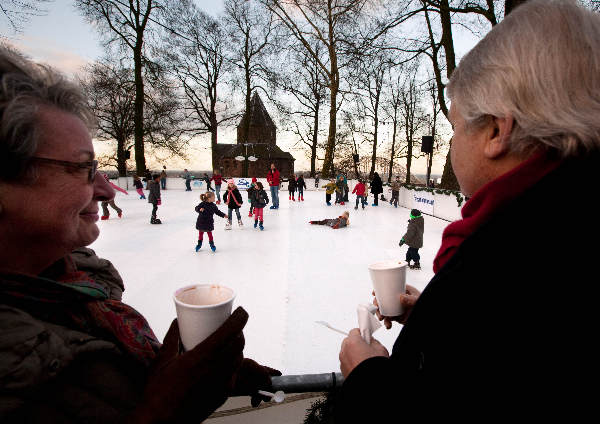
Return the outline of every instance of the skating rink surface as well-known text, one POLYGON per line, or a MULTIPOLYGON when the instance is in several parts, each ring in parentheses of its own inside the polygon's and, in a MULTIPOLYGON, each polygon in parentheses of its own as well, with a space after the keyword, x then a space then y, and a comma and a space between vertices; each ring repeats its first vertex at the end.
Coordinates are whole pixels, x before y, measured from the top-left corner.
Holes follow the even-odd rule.
MULTIPOLYGON (((163 225, 149 224, 152 206, 131 190, 128 195, 117 193, 115 201, 124 210, 121 220, 111 208, 110 220, 98 222, 101 232, 99 239, 90 246, 100 256, 110 260, 120 272, 125 284, 124 302, 134 307, 146 317, 160 341, 176 315, 172 295, 177 288, 192 284, 221 284, 232 288, 238 293, 233 306, 243 306, 251 316, 244 330, 246 343, 245 356, 279 369, 285 374, 317 373, 339 371, 338 353, 343 336, 314 322, 325 321, 336 327, 347 331, 358 326, 356 308, 359 303, 370 303, 372 287, 367 267, 370 263, 388 259, 404 259, 407 248, 397 246, 406 229, 409 210, 401 207, 395 208, 382 201, 378 207, 367 206, 366 210, 354 210, 354 194, 345 206, 326 206, 324 191, 305 191, 304 202, 289 202, 287 192, 280 191, 280 210, 264 209, 265 231, 253 229, 253 218, 248 218, 247 192, 241 191, 244 201, 241 210, 244 227, 239 227, 235 219, 231 231, 224 230, 226 220, 215 216, 215 230, 213 234, 217 251, 211 253, 205 233, 203 247, 197 254, 194 250, 197 240, 195 207, 202 191, 162 190, 162 204, 157 211, 163 225), (310 226, 307 221, 337 217, 345 210, 350 210, 350 227, 336 230, 323 226, 310 226)), ((425 215, 424 248, 420 249, 422 270, 407 270, 407 283, 422 290, 433 276, 432 262, 440 245, 442 232, 449 222, 425 215)), ((383 327, 374 334, 390 351, 401 326, 395 323, 390 331, 383 327)), ((219 209, 227 214, 227 207, 221 204, 219 209)))

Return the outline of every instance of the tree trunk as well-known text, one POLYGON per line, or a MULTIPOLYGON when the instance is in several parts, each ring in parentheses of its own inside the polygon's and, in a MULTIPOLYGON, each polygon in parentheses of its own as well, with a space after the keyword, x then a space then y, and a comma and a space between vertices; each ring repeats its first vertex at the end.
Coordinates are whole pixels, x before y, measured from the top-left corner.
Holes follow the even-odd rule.
POLYGON ((138 34, 138 42, 134 51, 134 66, 135 86, 136 90, 134 106, 135 111, 134 116, 134 132, 135 152, 136 170, 138 175, 144 175, 146 170, 144 150, 144 85, 142 73, 142 34, 138 34))
POLYGON ((377 113, 375 113, 374 135, 372 154, 371 163, 371 167, 369 175, 369 178, 372 179, 375 171, 376 162, 377 156, 378 130, 378 126, 377 113))
POLYGON ((336 134, 337 96, 339 85, 339 81, 336 79, 331 81, 330 88, 330 100, 329 125, 328 141, 327 142, 324 161, 322 171, 322 178, 328 178, 332 176, 334 172, 333 167, 333 162, 336 138, 336 134))
POLYGON ((317 149, 318 137, 319 123, 319 119, 320 99, 318 99, 315 107, 314 116, 313 131, 311 151, 311 172, 310 174, 311 178, 314 178, 316 173, 316 163, 317 149))
POLYGON ((391 148, 390 167, 388 177, 388 182, 391 182, 392 178, 394 162, 395 152, 395 146, 397 127, 397 122, 396 117, 394 117, 393 124, 393 129, 392 144, 391 148))
POLYGON ((126 152, 125 148, 126 140, 119 138, 117 141, 117 165, 118 173, 120 177, 125 177, 127 171, 125 154, 126 152))

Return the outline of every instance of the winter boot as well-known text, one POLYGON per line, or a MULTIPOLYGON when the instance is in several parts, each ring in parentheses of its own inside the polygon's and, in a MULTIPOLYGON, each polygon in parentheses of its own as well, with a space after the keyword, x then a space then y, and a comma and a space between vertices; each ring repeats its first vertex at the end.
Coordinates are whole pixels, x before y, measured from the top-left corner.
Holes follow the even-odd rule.
POLYGON ((122 218, 122 212, 119 212, 118 215, 119 218, 122 218))
POLYGON ((240 220, 239 218, 238 223, 241 228, 243 225, 243 223, 241 219, 240 220))
POLYGON ((292 196, 290 194, 289 196, 289 200, 292 200, 292 196))
POLYGON ((328 206, 331 206, 331 203, 330 202, 326 202, 328 206))
POLYGON ((228 220, 225 226, 225 230, 231 230, 232 226, 231 222, 232 221, 228 220))
POLYGON ((216 250, 216 246, 214 245, 214 241, 209 241, 210 249, 211 247, 212 252, 215 252, 216 250))
POLYGON ((303 194, 300 199, 302 201, 304 201, 303 194))
POLYGON ((358 210, 358 206, 354 206, 356 207, 353 209, 358 210))
POLYGON ((260 221, 259 226, 260 230, 262 231, 264 230, 263 221, 260 221))
POLYGON ((413 264, 412 269, 419 270, 421 269, 420 264, 420 262, 419 261, 415 261, 414 266, 413 264))
POLYGON ((222 202, 219 200, 217 200, 216 203, 218 205, 222 202))
POLYGON ((162 224, 161 220, 157 218, 153 217, 152 217, 150 221, 151 224, 162 224))
POLYGON ((412 263, 411 265, 411 260, 407 260, 408 266, 411 270, 413 267, 412 263))
POLYGON ((255 220, 254 223, 254 228, 257 228, 258 222, 258 220, 255 220))
POLYGON ((109 215, 103 215, 102 217, 101 215, 101 220, 107 220, 109 219, 109 215))
POLYGON ((250 211, 248 215, 248 217, 252 217, 252 212, 250 211))
POLYGON ((198 240, 198 242, 195 248, 196 253, 197 252, 201 249, 202 243, 203 241, 202 240, 198 240))
POLYGON ((344 201, 342 201, 341 200, 340 205, 344 206, 342 205, 345 205, 344 201))
POLYGON ((296 202, 295 201, 295 196, 292 195, 292 201, 296 202))
POLYGON ((268 209, 276 209, 276 207, 274 206, 272 206, 268 209))

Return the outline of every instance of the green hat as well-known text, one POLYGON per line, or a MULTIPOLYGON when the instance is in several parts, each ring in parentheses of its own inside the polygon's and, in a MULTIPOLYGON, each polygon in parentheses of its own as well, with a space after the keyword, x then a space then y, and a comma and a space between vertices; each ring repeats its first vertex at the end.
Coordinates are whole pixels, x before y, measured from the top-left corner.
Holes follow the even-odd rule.
POLYGON ((416 209, 412 209, 410 212, 410 218, 413 219, 421 216, 421 212, 420 211, 416 209))

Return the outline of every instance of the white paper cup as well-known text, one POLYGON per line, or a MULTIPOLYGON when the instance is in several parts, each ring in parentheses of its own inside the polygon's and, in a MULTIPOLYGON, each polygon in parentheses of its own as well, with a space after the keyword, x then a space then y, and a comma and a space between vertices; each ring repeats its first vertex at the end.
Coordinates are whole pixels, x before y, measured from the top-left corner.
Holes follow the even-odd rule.
POLYGON ((186 351, 192 349, 210 335, 224 323, 231 314, 235 292, 230 288, 217 285, 203 284, 205 285, 191 285, 178 289, 173 296, 176 308, 181 340, 186 351))
POLYGON ((392 317, 401 315, 403 311, 398 295, 405 293, 406 270, 408 263, 403 261, 395 261, 389 260, 374 263, 368 266, 380 312, 384 316, 392 317))

